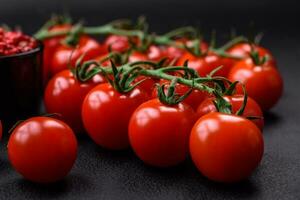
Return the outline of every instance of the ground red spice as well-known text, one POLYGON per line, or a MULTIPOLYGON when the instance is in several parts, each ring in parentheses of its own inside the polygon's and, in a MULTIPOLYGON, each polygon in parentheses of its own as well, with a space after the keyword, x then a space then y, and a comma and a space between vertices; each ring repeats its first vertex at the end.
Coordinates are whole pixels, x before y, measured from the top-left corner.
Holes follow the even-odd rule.
POLYGON ((12 55, 29 51, 37 47, 37 41, 33 38, 29 36, 24 34, 20 31, 7 31, 4 29, 0 27, 0 56, 3 56, 12 55))

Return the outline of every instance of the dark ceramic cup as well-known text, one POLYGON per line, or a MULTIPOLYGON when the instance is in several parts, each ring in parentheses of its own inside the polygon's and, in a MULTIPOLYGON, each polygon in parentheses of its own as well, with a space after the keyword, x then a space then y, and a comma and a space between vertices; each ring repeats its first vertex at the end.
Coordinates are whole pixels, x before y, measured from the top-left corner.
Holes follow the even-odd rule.
POLYGON ((42 67, 43 47, 41 43, 39 43, 38 47, 32 50, 27 52, 14 55, 6 56, 0 56, 0 119, 3 121, 22 119, 29 116, 37 113, 39 109, 41 104, 42 84, 42 67))

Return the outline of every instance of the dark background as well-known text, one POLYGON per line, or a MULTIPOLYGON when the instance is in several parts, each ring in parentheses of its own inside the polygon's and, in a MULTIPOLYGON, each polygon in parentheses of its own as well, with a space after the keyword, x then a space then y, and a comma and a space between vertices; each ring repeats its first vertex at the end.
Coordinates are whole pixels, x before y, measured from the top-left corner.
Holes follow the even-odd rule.
POLYGON ((214 183, 204 178, 195 168, 190 160, 175 168, 164 170, 160 170, 146 166, 134 156, 130 150, 121 152, 112 152, 106 151, 94 145, 88 137, 82 135, 79 139, 79 152, 78 159, 70 175, 63 181, 53 185, 43 186, 37 185, 24 180, 13 170, 9 164, 6 153, 7 138, 1 142, 0 151, 0 199, 39 199, 43 198, 68 199, 300 199, 300 125, 300 97, 299 93, 300 61, 300 26, 295 17, 299 17, 299 5, 297 1, 287 0, 283 1, 275 0, 234 0, 220 1, 216 0, 204 1, 182 0, 184 1, 158 0, 147 1, 139 0, 83 0, 62 1, 56 0, 0 0, 0 23, 5 23, 11 26, 21 25, 26 33, 33 33, 53 12, 60 13, 68 13, 76 19, 84 19, 89 26, 104 23, 117 18, 135 18, 143 13, 147 17, 153 31, 163 32, 175 27, 185 25, 198 25, 208 35, 212 29, 216 29, 221 41, 225 39, 231 28, 236 28, 240 33, 247 34, 257 31, 264 31, 265 35, 261 44, 273 52, 278 62, 278 67, 282 74, 285 82, 285 90, 284 95, 278 105, 265 115, 266 125, 264 132, 265 146, 265 153, 261 165, 248 180, 237 184, 227 185, 214 183))

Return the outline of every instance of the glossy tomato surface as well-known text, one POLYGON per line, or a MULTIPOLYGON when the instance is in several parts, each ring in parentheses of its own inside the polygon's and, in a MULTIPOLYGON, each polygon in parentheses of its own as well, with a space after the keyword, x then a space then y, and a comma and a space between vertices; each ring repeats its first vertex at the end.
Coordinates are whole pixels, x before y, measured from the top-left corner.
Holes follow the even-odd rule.
POLYGON ((129 147, 128 134, 128 125, 131 115, 137 107, 149 98, 147 94, 142 89, 136 88, 130 92, 125 94, 118 93, 109 83, 104 83, 97 86, 88 93, 84 101, 82 108, 82 117, 85 129, 94 142, 103 147, 108 149, 117 150, 124 149, 129 147))
POLYGON ((242 117, 214 112, 212 112, 200 118, 195 124, 192 130, 190 138, 190 151, 192 159, 196 166, 203 175, 212 180, 220 182, 236 182, 248 178, 254 170, 259 164, 262 158, 264 149, 264 144, 261 132, 254 123, 242 117))
POLYGON ((159 47, 154 45, 151 45, 146 52, 142 52, 134 51, 129 57, 129 62, 144 61, 150 61, 157 62, 164 58, 165 56, 164 50, 159 47))
POLYGON ((273 65, 276 66, 276 62, 274 57, 271 52, 267 49, 258 45, 253 45, 253 49, 251 46, 251 44, 247 43, 239 43, 228 49, 227 52, 228 53, 231 55, 241 57, 249 57, 252 50, 257 51, 260 57, 264 56, 268 56, 268 62, 273 65))
MULTIPOLYGON (((173 59, 178 59, 184 55, 186 51, 187 50, 176 47, 172 46, 168 46, 165 50, 165 54, 168 58, 172 60, 173 59)), ((184 44, 188 47, 192 47, 193 44, 192 41, 185 39, 179 39, 175 41, 179 44, 184 44)), ((209 46, 206 42, 202 41, 201 40, 200 46, 199 44, 201 52, 205 52, 208 51, 209 47, 209 46)))
MULTIPOLYGON (((263 114, 263 113, 260 107, 252 98, 248 97, 246 106, 245 108, 242 116, 247 117, 257 117, 260 119, 256 119, 250 120, 255 123, 260 130, 263 130, 264 125, 263 114)), ((197 109, 198 118, 199 117, 201 117, 208 113, 213 112, 217 112, 217 110, 213 102, 215 99, 214 97, 211 97, 207 98, 201 103, 197 109)), ((229 96, 224 96, 224 99, 231 104, 232 112, 234 114, 242 107, 244 100, 244 95, 239 95, 238 93, 237 95, 229 96)))
POLYGON ((195 121, 195 112, 188 106, 181 103, 174 106, 168 106, 163 104, 157 99, 152 99, 152 100, 145 102, 136 109, 131 118, 129 126, 129 137, 131 146, 138 157, 147 164, 158 167, 167 167, 176 165, 185 160, 188 152, 188 142, 191 129, 195 121))
POLYGON ((216 76, 221 76, 226 77, 228 74, 232 66, 232 63, 227 59, 221 57, 213 53, 209 53, 205 55, 199 57, 195 56, 188 52, 187 52, 178 60, 177 65, 179 66, 183 66, 186 60, 188 60, 188 67, 189 67, 197 71, 200 76, 205 76, 209 74, 211 72, 218 67, 222 66, 223 67, 214 74, 216 76))
POLYGON ((34 182, 43 183, 48 183, 57 181, 63 179, 70 171, 77 157, 77 141, 73 132, 69 126, 63 122, 59 120, 47 117, 33 117, 19 124, 13 131, 8 142, 8 154, 10 162, 17 172, 18 172, 27 179, 34 182))
POLYGON ((129 49, 130 45, 130 44, 127 37, 126 36, 116 35, 110 35, 105 39, 104 44, 107 51, 110 49, 111 51, 116 52, 123 52, 129 49))
MULTIPOLYGON (((247 92, 249 96, 253 98, 260 106, 263 111, 266 111, 272 108, 279 100, 282 95, 283 91, 283 81, 281 76, 278 70, 274 66, 267 63, 260 66, 254 64, 253 59, 249 58, 239 62, 233 67, 228 76, 229 80, 234 81, 239 81, 244 84, 247 92)), ((238 93, 241 94, 243 93, 242 89, 240 85, 238 85, 237 90, 238 93)))
MULTIPOLYGON (((44 76, 43 74, 44 84, 49 80, 50 76, 49 71, 52 65, 52 62, 53 56, 56 50, 60 45, 61 47, 61 43, 65 37, 66 36, 56 36, 58 37, 54 37, 47 39, 46 38, 43 42, 44 47, 43 60, 43 70, 44 76)), ((56 25, 50 28, 49 31, 50 33, 56 31, 67 31, 71 29, 73 25, 69 24, 63 24, 61 25, 56 25)))
MULTIPOLYGON (((196 111, 199 105, 205 99, 210 95, 207 92, 198 90, 193 90, 186 99, 183 100, 184 103, 190 106, 196 111)), ((189 91, 190 88, 187 86, 180 84, 176 84, 175 92, 180 95, 184 95, 185 93, 189 91)), ((165 91, 167 94, 168 87, 170 82, 166 80, 161 80, 159 85, 166 84, 165 91)), ((154 88, 152 95, 153 98, 156 98, 158 94, 157 93, 157 88, 154 88)))
POLYGON ((74 76, 70 70, 63 70, 54 76, 49 82, 45 90, 44 97, 44 101, 47 113, 57 113, 61 115, 61 119, 69 125, 77 133, 81 133, 84 131, 83 124, 81 118, 81 107, 84 99, 87 93, 94 87, 98 84, 106 82, 104 78, 100 75, 94 76, 90 81, 86 82, 79 82, 74 76))
POLYGON ((51 64, 50 73, 51 77, 57 73, 65 69, 67 69, 68 65, 74 66, 76 62, 80 57, 80 56, 84 55, 83 61, 89 60, 94 58, 104 53, 104 49, 103 48, 97 41, 90 37, 85 35, 80 37, 79 42, 76 47, 66 46, 68 45, 62 45, 57 48, 53 56, 52 62, 51 64))

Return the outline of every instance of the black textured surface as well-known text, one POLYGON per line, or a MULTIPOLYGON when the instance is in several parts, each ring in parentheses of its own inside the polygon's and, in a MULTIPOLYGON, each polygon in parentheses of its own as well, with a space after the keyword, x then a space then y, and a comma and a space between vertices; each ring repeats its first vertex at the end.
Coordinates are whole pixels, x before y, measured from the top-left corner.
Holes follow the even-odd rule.
MULTIPOLYGON (((247 13, 243 15, 242 11, 238 11, 239 17, 234 18, 234 13, 230 12, 229 16, 219 7, 214 10, 214 3, 204 3, 204 8, 197 4, 199 11, 204 10, 204 14, 192 14, 186 10, 187 18, 183 14, 173 15, 174 19, 165 13, 159 14, 167 11, 161 6, 169 4, 155 1, 156 5, 149 3, 142 5, 141 1, 129 1, 137 4, 127 5, 115 0, 110 3, 104 0, 105 6, 87 0, 89 4, 82 7, 86 10, 79 9, 79 0, 72 4, 66 1, 63 6, 56 1, 50 1, 35 9, 25 4, 23 10, 16 0, 10 0, 11 4, 6 4, 0 7, 0 22, 6 22, 12 24, 22 24, 28 32, 34 31, 52 10, 62 10, 70 4, 71 13, 79 18, 84 17, 93 24, 108 21, 117 17, 136 16, 140 13, 146 13, 153 25, 154 30, 163 31, 169 28, 188 23, 197 23, 201 19, 202 25, 206 27, 216 26, 220 36, 232 26, 245 30, 246 25, 241 21, 246 20, 246 24, 253 18, 260 28, 266 29, 266 35, 262 44, 271 49, 278 61, 279 69, 282 73, 285 83, 284 95, 278 105, 270 112, 266 114, 266 124, 264 132, 265 148, 264 156, 261 164, 251 177, 247 180, 238 184, 228 185, 214 183, 201 176, 190 160, 175 168, 163 170, 148 167, 138 160, 130 150, 121 152, 113 152, 104 150, 98 147, 86 136, 80 136, 79 141, 79 147, 78 158, 74 167, 69 176, 59 183, 43 186, 26 181, 12 169, 7 158, 6 149, 7 137, 0 143, 0 199, 300 199, 300 96, 299 92, 300 62, 300 45, 299 31, 293 17, 298 6, 289 0, 285 4, 280 1, 272 1, 264 0, 259 4, 254 1, 250 11, 244 8, 244 4, 229 0, 230 5, 222 8, 232 10, 241 8, 247 13), (222 12, 210 19, 207 15, 211 11, 222 12), (159 8, 155 14, 150 12, 157 6, 159 8), (118 13, 109 16, 110 9, 118 13), (131 14, 124 10, 131 7, 131 14), (223 23, 217 23, 218 15, 223 23), (97 12, 96 5, 103 13, 97 12), (251 10, 256 10, 258 14, 254 13, 251 14, 251 10), (120 13, 116 10, 124 8, 120 13), (234 21, 225 21, 230 18, 234 21), (132 8, 138 8, 134 12, 132 8), (261 22, 260 17, 265 16, 262 20, 261 22)), ((185 4, 172 4, 169 12, 174 13, 190 6, 192 11, 197 10, 190 0, 185 4)))

